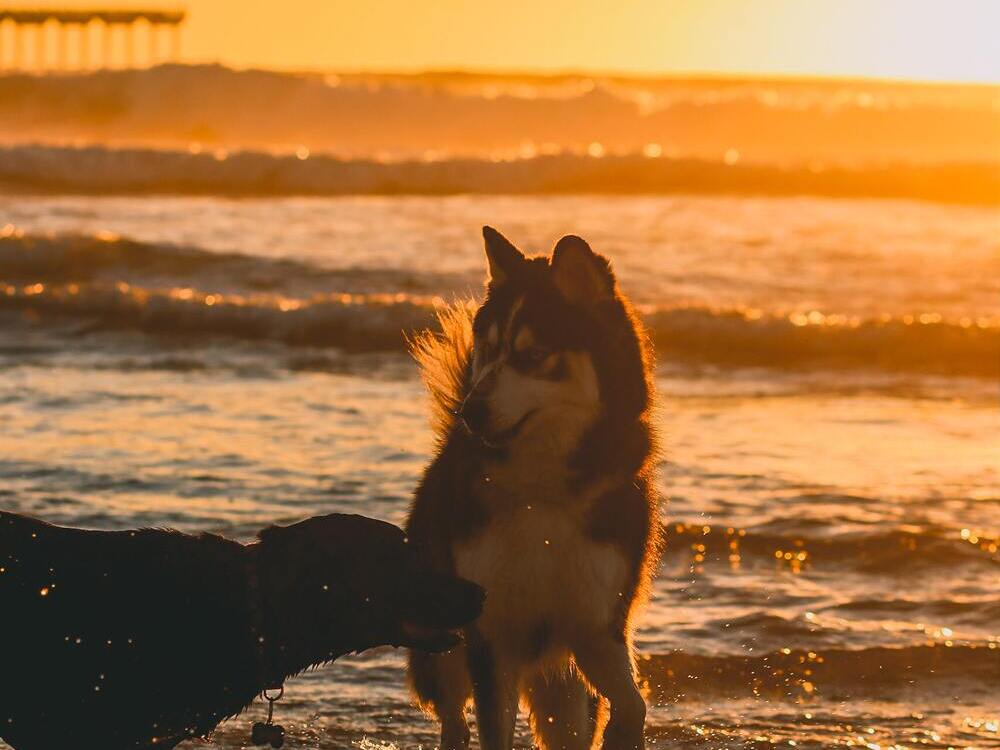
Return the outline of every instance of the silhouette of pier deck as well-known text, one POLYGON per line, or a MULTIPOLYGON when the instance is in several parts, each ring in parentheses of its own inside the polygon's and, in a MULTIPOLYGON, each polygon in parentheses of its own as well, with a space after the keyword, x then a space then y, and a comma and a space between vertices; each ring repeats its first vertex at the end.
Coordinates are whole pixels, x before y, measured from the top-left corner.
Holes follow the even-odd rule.
POLYGON ((138 36, 146 35, 147 57, 145 63, 150 65, 178 59, 180 55, 181 29, 186 17, 185 10, 152 10, 9 8, 0 7, 0 69, 7 69, 44 71, 52 68, 85 70, 94 67, 91 52, 95 35, 99 36, 101 52, 98 67, 137 67, 136 40, 138 36), (165 56, 161 51, 160 42, 165 31, 169 36, 169 48, 165 56), (34 45, 33 54, 25 55, 26 39, 33 36, 34 45), (50 54, 54 41, 55 59, 50 54))

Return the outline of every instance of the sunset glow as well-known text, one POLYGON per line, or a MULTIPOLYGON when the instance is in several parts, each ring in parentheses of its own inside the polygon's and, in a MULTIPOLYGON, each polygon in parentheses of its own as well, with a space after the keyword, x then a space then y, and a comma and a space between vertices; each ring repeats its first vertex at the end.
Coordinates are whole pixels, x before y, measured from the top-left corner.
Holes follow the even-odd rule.
MULTIPOLYGON (((1000 4, 988 0, 754 0, 635 0, 610 6, 597 0, 554 0, 542 3, 517 0, 472 3, 456 0, 417 3, 399 0, 359 3, 342 0, 294 0, 247 3, 234 0, 186 0, 189 17, 183 40, 184 61, 289 69, 399 70, 463 69, 557 71, 578 70, 648 74, 714 74, 891 78, 941 81, 1000 82, 1000 66, 995 45, 996 28, 1000 28, 1000 4)), ((59 4, 71 7, 93 5, 87 0, 70 0, 59 4)), ((40 5, 22 0, 12 6, 40 5)))

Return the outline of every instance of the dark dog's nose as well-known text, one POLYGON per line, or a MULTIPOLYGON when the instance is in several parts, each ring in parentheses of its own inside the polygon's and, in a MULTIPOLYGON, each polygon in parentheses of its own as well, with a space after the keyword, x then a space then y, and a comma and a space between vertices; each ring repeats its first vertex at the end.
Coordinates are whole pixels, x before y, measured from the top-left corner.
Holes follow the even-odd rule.
POLYGON ((423 572, 408 580, 406 588, 406 603, 404 607, 405 619, 412 624, 434 629, 452 629, 461 627, 476 619, 482 611, 487 596, 484 589, 471 581, 445 574, 423 572))
POLYGON ((486 399, 478 396, 474 394, 470 394, 463 402, 458 410, 457 415, 463 422, 468 430, 474 434, 480 434, 485 430, 488 425, 489 408, 486 399))

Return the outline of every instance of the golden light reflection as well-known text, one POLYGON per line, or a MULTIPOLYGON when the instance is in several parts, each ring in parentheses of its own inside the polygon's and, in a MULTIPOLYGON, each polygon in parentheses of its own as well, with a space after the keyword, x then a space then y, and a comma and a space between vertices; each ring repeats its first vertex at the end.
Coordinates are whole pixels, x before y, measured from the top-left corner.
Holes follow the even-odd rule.
POLYGON ((101 293, 109 289, 132 304, 141 307, 156 299, 161 299, 209 307, 242 307, 251 306, 270 309, 284 313, 296 312, 314 305, 371 306, 384 306, 411 305, 418 308, 425 307, 429 310, 439 308, 447 304, 440 295, 420 295, 403 292, 383 293, 317 293, 307 300, 264 293, 248 295, 233 293, 207 293, 188 287, 177 287, 165 289, 150 289, 135 286, 121 280, 108 287, 100 283, 83 284, 76 282, 61 284, 44 284, 40 282, 19 287, 0 280, 0 294, 10 297, 37 297, 43 295, 54 298, 80 295, 86 292, 101 293))
POLYGON ((963 528, 959 533, 961 539, 987 553, 992 555, 997 554, 1000 549, 1000 536, 989 536, 985 534, 975 532, 967 528, 963 528))
MULTIPOLYGON (((808 553, 804 549, 799 549, 792 551, 777 549, 774 554, 775 559, 782 565, 786 565, 791 572, 795 574, 800 574, 809 557, 808 553)), ((802 542, 798 541, 796 546, 801 546, 802 542)))

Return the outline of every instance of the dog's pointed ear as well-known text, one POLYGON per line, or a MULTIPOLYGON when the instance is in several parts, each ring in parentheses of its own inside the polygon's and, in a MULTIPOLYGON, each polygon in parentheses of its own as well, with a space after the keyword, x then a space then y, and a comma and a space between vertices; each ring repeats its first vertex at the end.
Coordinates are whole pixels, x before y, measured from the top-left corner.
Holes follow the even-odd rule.
POLYGON ((489 283, 498 285, 503 284, 513 276, 521 265, 526 261, 525 256, 506 238, 491 226, 483 226, 483 233, 490 277, 489 283))
POLYGON ((607 259, 593 251, 587 242, 575 235, 568 235, 559 240, 553 251, 551 263, 553 279, 556 287, 565 299, 575 304, 588 305, 610 300, 614 297, 615 278, 607 259))

